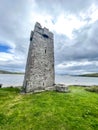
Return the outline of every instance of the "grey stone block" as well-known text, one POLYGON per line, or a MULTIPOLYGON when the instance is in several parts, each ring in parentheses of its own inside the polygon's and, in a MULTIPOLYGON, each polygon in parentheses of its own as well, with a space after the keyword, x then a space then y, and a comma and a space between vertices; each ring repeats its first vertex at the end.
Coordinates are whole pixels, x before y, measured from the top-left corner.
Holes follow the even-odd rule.
POLYGON ((61 92, 69 92, 68 87, 67 85, 63 84, 56 84, 55 87, 56 91, 61 92))
POLYGON ((53 87, 46 87, 45 90, 48 91, 54 91, 55 90, 55 86, 51 86, 53 87))

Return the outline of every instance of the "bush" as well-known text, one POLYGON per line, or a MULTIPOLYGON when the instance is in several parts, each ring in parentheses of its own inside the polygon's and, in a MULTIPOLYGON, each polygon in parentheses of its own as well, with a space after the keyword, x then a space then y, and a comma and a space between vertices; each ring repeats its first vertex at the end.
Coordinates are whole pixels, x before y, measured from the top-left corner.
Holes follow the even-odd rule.
POLYGON ((91 87, 87 87, 86 90, 92 92, 98 93, 98 86, 93 86, 91 87))

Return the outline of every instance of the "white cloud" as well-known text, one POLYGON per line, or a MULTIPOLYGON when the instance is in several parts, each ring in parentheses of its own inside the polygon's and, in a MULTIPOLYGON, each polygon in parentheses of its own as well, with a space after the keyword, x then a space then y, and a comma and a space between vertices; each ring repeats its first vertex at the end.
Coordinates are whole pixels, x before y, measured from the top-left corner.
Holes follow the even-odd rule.
POLYGON ((78 29, 86 24, 86 22, 84 21, 80 21, 76 16, 72 15, 68 14, 70 15, 62 14, 58 17, 58 18, 54 26, 54 28, 55 32, 61 34, 65 35, 70 38, 74 37, 73 36, 72 31, 73 33, 74 29, 78 29))
POLYGON ((96 69, 98 66, 98 61, 92 61, 94 62, 90 61, 70 61, 62 63, 61 63, 57 65, 56 66, 56 73, 60 73, 59 74, 62 72, 64 74, 79 74, 90 73, 94 73, 96 69))
POLYGON ((35 22, 37 21, 41 23, 42 27, 46 27, 54 33, 55 37, 55 54, 56 72, 63 73, 65 73, 70 72, 68 73, 86 72, 97 71, 98 63, 96 62, 98 59, 98 50, 97 52, 98 42, 97 38, 98 36, 98 21, 97 23, 98 17, 98 7, 96 3, 98 3, 98 1, 94 0, 85 0, 87 1, 79 0, 74 0, 76 1, 68 0, 62 0, 62 2, 58 0, 54 1, 50 0, 44 1, 46 0, 26 0, 24 3, 24 0, 19 0, 15 1, 9 0, 10 1, 3 0, 0 5, 0 44, 4 44, 9 46, 11 48, 8 53, 1 53, 0 51, 0 68, 3 69, 1 68, 12 70, 19 70, 23 71, 25 66, 27 56, 27 52, 29 44, 29 39, 30 31, 33 30, 35 22))
POLYGON ((70 61, 68 62, 61 63, 55 66, 60 69, 64 69, 76 66, 83 66, 95 64, 98 64, 97 60, 96 62, 86 61, 70 61))
POLYGON ((12 54, 7 53, 3 52, 0 52, 0 60, 1 64, 4 60, 4 63, 6 60, 6 62, 10 60, 13 60, 14 59, 12 54))
POLYGON ((93 3, 94 4, 90 4, 92 5, 88 8, 89 9, 84 12, 80 12, 80 18, 83 20, 87 20, 88 18, 89 22, 88 20, 88 24, 94 23, 97 19, 98 21, 98 6, 93 3))

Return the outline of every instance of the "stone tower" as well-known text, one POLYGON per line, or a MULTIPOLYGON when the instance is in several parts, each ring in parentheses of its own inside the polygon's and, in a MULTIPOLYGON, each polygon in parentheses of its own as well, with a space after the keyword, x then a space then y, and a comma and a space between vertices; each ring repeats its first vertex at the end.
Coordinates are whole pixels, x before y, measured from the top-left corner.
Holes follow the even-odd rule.
POLYGON ((28 55, 26 67, 24 81, 23 85, 25 92, 32 92, 41 91, 46 89, 54 85, 54 44, 53 33, 51 32, 46 28, 42 28, 40 24, 37 22, 35 25, 34 31, 31 31, 30 39, 30 43, 28 55))

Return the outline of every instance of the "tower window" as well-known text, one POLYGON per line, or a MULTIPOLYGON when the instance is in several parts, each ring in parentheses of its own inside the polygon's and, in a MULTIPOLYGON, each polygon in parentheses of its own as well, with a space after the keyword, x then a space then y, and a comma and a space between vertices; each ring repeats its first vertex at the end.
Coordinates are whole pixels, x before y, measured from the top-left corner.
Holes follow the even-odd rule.
POLYGON ((44 34, 43 35, 44 38, 48 38, 48 35, 44 34))
POLYGON ((32 37, 30 37, 30 41, 32 41, 32 37))
POLYGON ((45 55, 46 53, 46 48, 45 50, 45 55))

